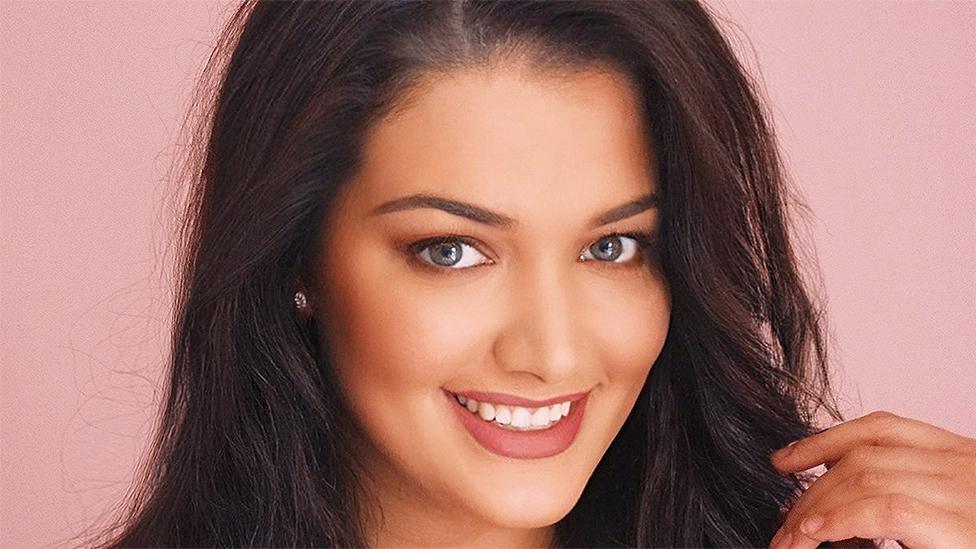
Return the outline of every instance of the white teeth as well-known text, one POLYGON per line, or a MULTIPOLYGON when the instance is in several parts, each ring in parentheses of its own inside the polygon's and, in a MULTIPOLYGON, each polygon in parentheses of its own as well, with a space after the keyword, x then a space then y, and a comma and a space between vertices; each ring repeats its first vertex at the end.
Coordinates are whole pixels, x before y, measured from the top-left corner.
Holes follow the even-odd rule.
POLYGON ((482 402, 459 395, 455 395, 458 402, 471 412, 476 414, 484 421, 494 421, 497 425, 514 430, 537 430, 549 428, 559 421, 569 413, 571 401, 538 408, 528 408, 517 406, 511 406, 482 402))
POLYGON ((478 408, 478 413, 481 418, 486 421, 490 421, 494 420, 496 413, 495 407, 489 403, 481 402, 478 408))
POLYGON ((549 411, 550 421, 556 421, 562 417, 562 404, 555 404, 549 407, 549 411))
POLYGON ((549 407, 543 407, 536 410, 531 416, 531 426, 542 427, 548 425, 549 421, 549 407))
POLYGON ((529 412, 526 408, 518 407, 513 408, 511 424, 514 427, 522 428, 529 427, 531 422, 531 417, 529 412))

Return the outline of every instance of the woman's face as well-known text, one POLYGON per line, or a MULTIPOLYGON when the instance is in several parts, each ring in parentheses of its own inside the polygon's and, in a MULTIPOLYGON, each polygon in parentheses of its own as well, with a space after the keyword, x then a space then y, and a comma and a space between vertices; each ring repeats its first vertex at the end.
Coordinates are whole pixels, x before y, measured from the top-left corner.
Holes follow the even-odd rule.
POLYGON ((390 529, 402 528, 416 543, 440 529, 444 540, 542 527, 555 523, 573 508, 591 474, 628 415, 664 343, 671 313, 668 287, 636 235, 655 232, 660 214, 646 198, 657 190, 655 159, 643 125, 639 97, 620 74, 591 72, 560 79, 531 75, 511 67, 432 78, 404 111, 376 126, 365 147, 362 169, 344 190, 325 229, 314 303, 322 337, 329 340, 342 390, 365 435, 358 459, 368 468, 390 529), (518 398, 571 404, 567 405, 515 406, 518 398), (454 395, 468 395, 465 406, 454 395))

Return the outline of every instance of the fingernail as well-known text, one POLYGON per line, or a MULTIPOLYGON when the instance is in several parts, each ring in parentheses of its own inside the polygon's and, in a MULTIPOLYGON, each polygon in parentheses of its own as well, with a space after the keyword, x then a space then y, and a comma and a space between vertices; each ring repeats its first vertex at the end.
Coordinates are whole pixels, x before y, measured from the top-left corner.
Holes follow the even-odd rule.
POLYGON ((800 529, 805 535, 811 536, 817 532, 824 524, 824 518, 819 515, 814 515, 805 519, 800 525, 800 529))
POLYGON ((776 453, 779 457, 786 457, 791 453, 793 449, 792 447, 798 442, 798 440, 790 443, 786 446, 777 450, 776 453))

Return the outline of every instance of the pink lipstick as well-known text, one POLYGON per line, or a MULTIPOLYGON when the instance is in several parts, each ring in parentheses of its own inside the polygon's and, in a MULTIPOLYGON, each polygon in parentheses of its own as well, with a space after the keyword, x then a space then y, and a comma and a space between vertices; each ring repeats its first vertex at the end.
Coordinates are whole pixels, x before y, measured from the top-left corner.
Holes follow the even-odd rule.
POLYGON ((580 427, 589 392, 579 393, 540 401, 536 401, 492 393, 472 392, 467 391, 460 393, 463 397, 472 398, 480 402, 534 408, 571 401, 569 413, 548 427, 534 430, 516 430, 500 425, 494 421, 484 420, 459 402, 454 393, 444 390, 448 403, 453 409, 463 428, 483 447, 494 454, 517 459, 538 459, 556 455, 567 450, 575 439, 580 427))

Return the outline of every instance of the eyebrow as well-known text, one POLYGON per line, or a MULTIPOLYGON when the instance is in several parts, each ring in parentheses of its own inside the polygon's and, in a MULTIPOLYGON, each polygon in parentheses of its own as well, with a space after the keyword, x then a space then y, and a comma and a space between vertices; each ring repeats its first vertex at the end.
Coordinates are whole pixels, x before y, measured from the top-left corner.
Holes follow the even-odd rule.
MULTIPOLYGON (((494 227, 509 229, 517 225, 517 221, 510 217, 473 204, 426 193, 418 193, 388 201, 378 206, 371 211, 370 215, 376 215, 413 209, 429 208, 436 209, 494 227)), ((594 228, 632 217, 647 210, 658 207, 658 196, 654 193, 650 193, 599 214, 590 220, 590 227, 594 228)))

